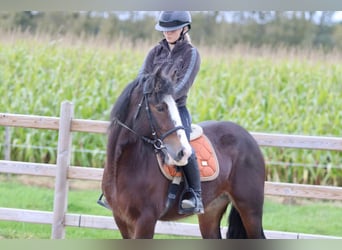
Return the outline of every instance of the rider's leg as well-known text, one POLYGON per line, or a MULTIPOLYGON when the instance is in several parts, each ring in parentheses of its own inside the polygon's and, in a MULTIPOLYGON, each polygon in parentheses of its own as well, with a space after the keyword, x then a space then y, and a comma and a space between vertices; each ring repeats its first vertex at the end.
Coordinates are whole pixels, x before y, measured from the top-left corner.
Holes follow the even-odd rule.
POLYGON ((194 152, 189 159, 188 164, 184 166, 182 166, 185 177, 189 186, 193 191, 194 192, 194 196, 192 195, 183 199, 181 203, 181 207, 192 213, 200 213, 198 214, 204 213, 204 210, 201 195, 201 188, 200 175, 197 160, 194 152))
MULTIPOLYGON (((191 213, 203 213, 204 211, 201 196, 201 186, 199 169, 197 161, 195 152, 193 152, 188 161, 187 165, 181 167, 186 178, 189 186, 195 193, 195 197, 192 196, 188 198, 182 200, 181 207, 185 209, 191 213)), ((191 118, 190 114, 187 109, 185 105, 181 107, 178 107, 180 116, 188 139, 190 142, 191 124, 191 118)))

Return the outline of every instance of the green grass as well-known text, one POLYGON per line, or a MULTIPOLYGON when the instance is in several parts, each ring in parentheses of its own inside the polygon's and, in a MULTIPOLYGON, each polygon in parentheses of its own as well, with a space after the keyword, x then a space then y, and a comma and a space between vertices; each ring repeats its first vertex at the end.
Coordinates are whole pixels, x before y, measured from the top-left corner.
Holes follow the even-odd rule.
POLYGON ((341 211, 342 206, 341 202, 313 201, 309 202, 305 201, 301 204, 293 205, 286 205, 279 203, 275 203, 267 200, 264 209, 264 228, 278 231, 297 232, 310 234, 342 236, 342 230, 341 226, 342 222, 341 211))
MULTIPOLYGON (((296 200, 298 204, 292 205, 287 205, 268 197, 265 202, 263 219, 264 229, 269 230, 314 234, 342 236, 342 204, 338 203, 318 201, 296 200)), ((34 184, 28 185, 24 184, 20 179, 13 177, 8 180, 2 176, 0 184, 0 207, 9 207, 26 209, 52 211, 53 207, 53 194, 54 192, 52 188, 37 186, 34 184)), ((99 206, 96 202, 101 190, 96 188, 88 189, 75 189, 74 185, 69 192, 68 203, 68 213, 87 214, 111 216, 111 212, 99 206)), ((51 225, 45 225, 17 222, 0 221, 0 237, 12 239, 47 239, 51 237, 51 225)), ((118 231, 83 228, 66 227, 66 239, 120 239, 121 237, 118 231)), ((174 238, 176 239, 188 237, 182 237, 166 235, 156 235, 156 238, 174 238)), ((197 218, 193 216, 182 221, 184 222, 197 223, 197 218)), ((226 221, 227 214, 222 221, 222 226, 226 226, 226 221)))

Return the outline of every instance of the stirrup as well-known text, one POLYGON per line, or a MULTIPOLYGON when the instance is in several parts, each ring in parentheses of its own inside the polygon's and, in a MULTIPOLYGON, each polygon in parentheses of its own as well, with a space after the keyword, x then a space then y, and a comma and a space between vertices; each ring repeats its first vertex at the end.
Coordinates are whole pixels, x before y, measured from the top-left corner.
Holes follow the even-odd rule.
POLYGON ((196 193, 195 192, 192 188, 187 188, 189 189, 185 189, 180 196, 180 199, 178 213, 181 214, 203 214, 204 212, 203 204, 202 203, 201 198, 197 197, 196 193), (183 199, 184 195, 187 195, 191 197, 188 199, 183 199), (190 204, 190 203, 192 199, 195 201, 195 204, 190 204), (183 207, 183 200, 185 203, 184 205, 189 205, 189 207, 183 207))
POLYGON ((104 195, 102 194, 104 193, 102 193, 97 201, 98 204, 110 210, 112 210, 112 208, 111 208, 105 198, 104 201, 102 199, 104 195))

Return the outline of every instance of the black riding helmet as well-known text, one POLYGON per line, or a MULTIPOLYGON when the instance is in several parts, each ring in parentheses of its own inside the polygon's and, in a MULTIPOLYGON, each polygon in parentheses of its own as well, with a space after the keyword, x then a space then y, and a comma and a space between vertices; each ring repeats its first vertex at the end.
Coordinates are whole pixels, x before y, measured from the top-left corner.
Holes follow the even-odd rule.
MULTIPOLYGON (((155 26, 155 29, 163 32, 176 30, 187 26, 189 31, 191 28, 191 16, 189 11, 162 11, 159 16, 158 22, 155 26)), ((183 32, 182 31, 180 39, 181 38, 183 37, 185 33, 183 32)))

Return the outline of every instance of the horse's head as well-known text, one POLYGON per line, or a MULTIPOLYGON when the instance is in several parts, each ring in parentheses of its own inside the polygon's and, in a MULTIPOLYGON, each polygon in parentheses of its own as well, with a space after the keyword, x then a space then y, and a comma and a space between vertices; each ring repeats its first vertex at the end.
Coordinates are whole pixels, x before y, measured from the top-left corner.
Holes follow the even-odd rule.
POLYGON ((192 152, 191 147, 187 139, 175 101, 173 98, 173 88, 172 79, 159 70, 154 73, 142 76, 140 80, 140 85, 139 90, 142 95, 140 104, 135 116, 135 120, 134 124, 137 124, 136 129, 145 127, 144 135, 148 137, 148 138, 157 139, 157 143, 156 147, 161 147, 166 154, 165 161, 167 164, 174 165, 185 165, 192 152), (142 107, 145 108, 146 113, 139 109, 142 107), (146 126, 141 126, 141 124, 148 124, 148 129, 146 126))

